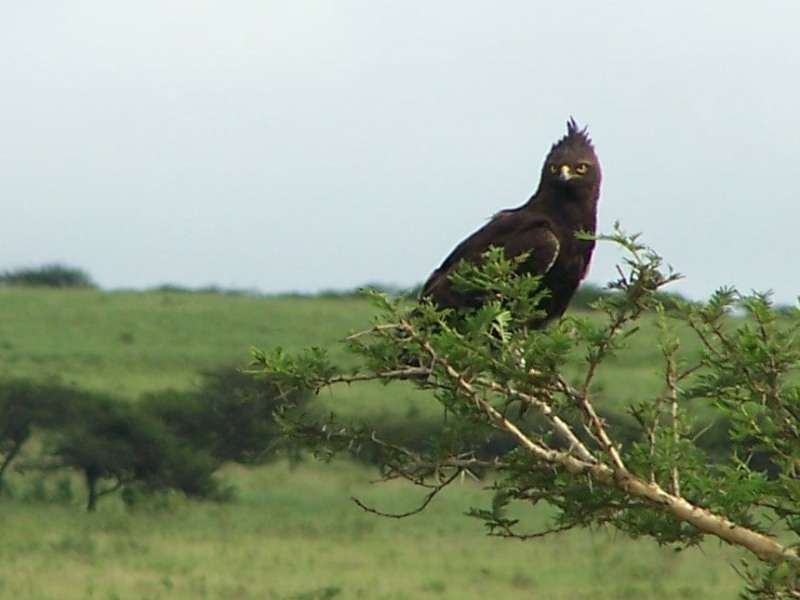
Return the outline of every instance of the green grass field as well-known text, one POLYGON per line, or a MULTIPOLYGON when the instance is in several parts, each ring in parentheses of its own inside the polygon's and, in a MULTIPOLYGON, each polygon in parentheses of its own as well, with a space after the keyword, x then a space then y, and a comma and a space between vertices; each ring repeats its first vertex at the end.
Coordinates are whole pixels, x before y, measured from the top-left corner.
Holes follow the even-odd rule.
POLYGON ((370 312, 364 301, 348 299, 275 298, 204 293, 164 292, 104 292, 80 290, 7 288, 0 291, 0 376, 58 377, 85 388, 109 392, 132 399, 144 392, 168 388, 185 389, 194 384, 199 369, 232 364, 245 365, 250 359, 250 347, 280 345, 291 349, 309 345, 332 346, 352 328, 368 321, 370 312))
MULTIPOLYGON (((350 464, 307 465, 293 471, 282 463, 255 470, 230 468, 225 475, 239 485, 240 498, 232 504, 174 502, 168 509, 127 511, 115 500, 105 500, 96 516, 87 515, 76 505, 3 503, 0 518, 3 540, 0 546, 0 597, 73 600, 93 598, 180 599, 288 599, 451 599, 522 598, 587 599, 733 598, 740 583, 726 563, 736 555, 709 542, 703 549, 676 553, 645 541, 635 542, 606 531, 569 533, 526 542, 484 537, 480 523, 462 515, 470 507, 488 502, 477 484, 468 481, 452 488, 421 514, 398 522, 364 513, 349 500, 351 494, 384 509, 409 509, 419 497, 419 492, 401 484, 369 485, 370 472, 350 464)), ((547 515, 538 510, 532 520, 545 524, 547 515)))
MULTIPOLYGON (((326 347, 334 359, 345 359, 341 341, 348 333, 370 327, 373 310, 362 298, 335 298, 278 297, 176 292, 105 292, 86 290, 0 288, 0 376, 54 377, 90 390, 108 392, 131 400, 143 393, 169 388, 186 389, 197 383, 199 370, 224 365, 248 365, 251 348, 282 346, 293 351, 311 345, 326 347)), ((631 349, 621 358, 610 361, 596 379, 602 400, 612 406, 658 392, 663 380, 658 374, 659 356, 652 319, 645 317, 641 333, 631 338, 631 349)), ((412 404, 426 411, 430 397, 401 386, 385 387, 378 384, 337 389, 334 397, 322 393, 319 401, 333 405, 341 412, 359 414, 404 411, 412 404)))
MULTIPOLYGON (((386 510, 412 508, 420 493, 400 483, 369 485, 374 472, 350 463, 327 465, 309 462, 292 471, 283 463, 257 469, 228 467, 222 475, 238 489, 237 501, 225 504, 190 502, 177 498, 166 506, 125 510, 118 499, 104 499, 95 515, 84 514, 81 482, 74 482, 75 497, 61 504, 24 501, 25 492, 35 485, 32 475, 12 477, 15 499, 0 498, 0 597, 47 599, 258 598, 308 600, 332 598, 396 599, 577 598, 733 598, 742 584, 728 564, 742 555, 712 543, 680 554, 645 540, 634 542, 608 531, 575 531, 526 543, 485 537, 480 523, 463 515, 470 506, 487 507, 490 496, 472 481, 453 487, 422 514, 399 522, 361 512, 349 499, 353 494, 386 510)), ((342 355, 337 343, 349 331, 367 327, 373 310, 361 299, 267 297, 170 292, 111 292, 0 288, 0 376, 58 377, 75 385, 133 399, 143 392, 193 386, 200 369, 227 364, 247 364, 250 348, 280 345, 293 350, 310 344, 329 347, 334 357, 342 355)), ((618 403, 659 391, 654 329, 646 324, 644 333, 632 341, 633 350, 601 374, 602 398, 618 403)), ((408 411, 412 405, 438 411, 427 396, 396 386, 366 386, 339 389, 319 400, 356 415, 408 411)), ((544 509, 534 509, 529 519, 545 525, 548 515, 544 509)))

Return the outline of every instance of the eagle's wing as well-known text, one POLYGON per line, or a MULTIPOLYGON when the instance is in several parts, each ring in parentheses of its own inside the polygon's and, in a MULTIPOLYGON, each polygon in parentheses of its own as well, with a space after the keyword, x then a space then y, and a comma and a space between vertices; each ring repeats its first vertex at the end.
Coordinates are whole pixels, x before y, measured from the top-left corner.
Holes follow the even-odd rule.
POLYGON ((507 258, 514 258, 526 252, 532 253, 524 265, 525 271, 537 275, 544 275, 558 259, 560 244, 548 221, 544 219, 529 219, 523 217, 514 211, 505 211, 500 213, 491 221, 460 243, 431 275, 423 287, 420 296, 429 297, 440 307, 455 307, 478 304, 478 298, 467 298, 453 290, 449 276, 460 261, 479 262, 482 254, 491 246, 502 247, 507 258))

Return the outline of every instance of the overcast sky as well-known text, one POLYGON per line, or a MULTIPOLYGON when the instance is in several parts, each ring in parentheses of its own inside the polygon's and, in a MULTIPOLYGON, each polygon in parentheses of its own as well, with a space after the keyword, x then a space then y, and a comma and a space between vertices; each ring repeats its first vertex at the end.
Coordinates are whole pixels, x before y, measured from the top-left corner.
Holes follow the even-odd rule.
MULTIPOLYGON (((745 0, 562 2, 387 1, 11 0, 0 3, 0 270, 58 262, 85 269, 105 288, 142 288, 165 284, 254 288, 268 293, 350 288, 367 283, 419 284, 455 245, 499 209, 523 203, 535 189, 546 151, 563 133, 570 114, 589 127, 604 169, 599 226, 607 233, 617 219, 628 231, 636 231, 687 278, 671 289, 701 299, 720 286, 774 291, 777 301, 790 303, 800 294, 800 3, 745 0)), ((612 278, 619 255, 609 244, 600 244, 588 280, 602 285, 612 278)))

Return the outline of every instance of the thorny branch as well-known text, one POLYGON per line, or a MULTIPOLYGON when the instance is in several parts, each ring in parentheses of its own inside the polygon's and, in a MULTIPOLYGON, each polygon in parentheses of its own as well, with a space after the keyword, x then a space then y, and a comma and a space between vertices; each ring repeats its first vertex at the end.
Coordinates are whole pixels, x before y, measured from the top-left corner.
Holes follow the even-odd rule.
MULTIPOLYGON (((665 348, 665 354, 667 363, 665 371, 665 380, 667 388, 667 395, 670 405, 671 428, 674 443, 677 448, 680 438, 680 434, 678 418, 678 393, 676 377, 676 370, 677 372, 675 353, 677 350, 677 344, 673 351, 669 351, 665 348)), ((677 496, 681 496, 680 483, 680 475, 678 465, 676 461, 672 466, 670 473, 670 481, 672 493, 677 496)))
POLYGON ((544 537, 556 533, 567 531, 575 528, 575 524, 568 524, 531 533, 520 533, 515 531, 509 526, 501 524, 497 526, 501 528, 501 533, 492 533, 497 536, 517 539, 522 541, 544 537))
POLYGON ((579 391, 569 384, 560 376, 558 380, 560 387, 564 393, 575 401, 588 420, 589 424, 589 433, 600 445, 604 451, 609 457, 616 468, 622 471, 627 471, 616 446, 610 438, 606 430, 604 422, 597 414, 588 398, 588 394, 583 389, 579 391))
MULTIPOLYGON (((589 421, 591 431, 610 461, 609 465, 597 459, 579 439, 568 425, 558 417, 547 403, 529 394, 480 378, 469 381, 443 357, 439 356, 427 341, 419 339, 421 346, 430 357, 431 363, 439 365, 457 388, 467 395, 470 402, 484 414, 491 425, 507 432, 537 460, 574 475, 587 474, 596 484, 616 487, 689 524, 704 532, 714 535, 729 543, 746 548, 764 560, 775 560, 778 556, 800 565, 800 559, 794 549, 782 545, 774 539, 739 525, 688 501, 680 495, 680 489, 673 478, 671 485, 672 489, 669 493, 654 482, 641 479, 627 469, 601 418, 597 414, 588 397, 559 378, 558 385, 562 392, 575 401, 589 421), (484 397, 481 389, 504 393, 524 401, 539 410, 561 437, 569 442, 568 450, 556 450, 532 438, 484 397)), ((410 375, 430 374, 432 370, 410 367, 381 373, 334 377, 320 385, 372 379, 406 378, 410 375)), ((454 463, 455 470, 447 477, 433 485, 419 507, 405 513, 385 515, 397 518, 419 513, 448 485, 462 475, 462 470, 454 463)), ((397 475, 415 481, 409 470, 396 470, 397 475)), ((384 513, 355 500, 363 509, 376 514, 384 513)), ((671 378, 675 378, 675 364, 671 368, 671 378)))
MULTIPOLYGON (((380 480, 405 479, 427 490, 420 504, 411 510, 394 514, 380 511, 354 498, 354 502, 369 513, 398 518, 420 513, 448 485, 479 467, 512 474, 498 493, 513 499, 534 502, 561 494, 571 502, 579 486, 589 502, 627 518, 651 520, 653 511, 639 510, 649 506, 672 517, 655 521, 655 529, 630 520, 634 534, 666 531, 674 522, 691 525, 695 530, 746 549, 764 561, 800 570, 797 550, 754 528, 741 525, 725 516, 729 508, 762 507, 781 517, 798 517, 787 496, 770 492, 732 506, 698 485, 692 477, 692 462, 681 469, 676 459, 681 443, 693 442, 679 407, 680 383, 700 370, 698 391, 704 391, 704 376, 716 370, 736 382, 735 392, 741 386, 760 392, 763 405, 781 403, 779 381, 768 377, 783 368, 779 354, 764 362, 767 372, 742 353, 739 341, 721 318, 735 292, 723 292, 705 310, 678 304, 684 321, 696 333, 705 352, 700 360, 687 367, 678 360, 678 340, 660 345, 665 359, 663 391, 636 416, 649 449, 638 445, 626 455, 594 408, 590 390, 601 363, 621 348, 626 337, 637 329, 629 324, 653 305, 653 292, 678 276, 659 273, 660 258, 637 245, 633 236, 628 243, 614 238, 632 253, 631 274, 620 272, 620 280, 609 287, 621 293, 600 306, 608 318, 603 329, 584 328, 589 350, 583 379, 574 387, 558 376, 544 384, 533 372, 510 371, 501 356, 468 347, 460 330, 444 331, 453 337, 432 338, 414 320, 397 316, 396 305, 383 304, 397 322, 379 324, 348 337, 354 351, 370 359, 371 371, 346 374, 320 361, 316 387, 373 380, 381 381, 410 380, 419 388, 436 390, 447 409, 510 435, 520 450, 496 460, 479 460, 472 453, 456 454, 438 459, 383 441, 373 432, 368 439, 391 457, 380 480), (554 448, 545 435, 527 430, 529 425, 508 415, 513 402, 540 414, 560 443, 554 448), (572 406, 580 413, 588 436, 576 434, 575 427, 563 420, 572 406), (452 349, 462 356, 475 357, 478 368, 462 367, 452 349), (609 504, 595 491, 603 487, 624 492, 622 504, 618 493, 612 491, 609 504), (410 349, 414 363, 392 360, 410 349), (662 445, 677 452, 662 452, 662 445)), ((523 535, 513 530, 516 522, 501 515, 501 498, 486 522, 508 537, 536 537, 575 526, 576 520, 544 532, 523 535)), ((755 347, 769 353, 772 321, 763 321, 756 311, 755 347)), ((362 433, 344 431, 324 433, 340 447, 359 436, 358 443, 366 438, 362 433)), ((796 406, 783 404, 780 409, 797 420, 796 406)), ((438 318, 423 306, 422 317, 438 318)), ((750 488, 754 494, 775 488, 750 488)), ((591 522, 607 522, 605 513, 591 522)), ((783 489, 797 489, 791 479, 783 489)), ((746 465, 740 459, 734 455, 736 465, 746 465)))
MULTIPOLYGON (((533 408, 546 419, 554 431, 567 445, 570 452, 574 452, 580 459, 593 464, 597 459, 567 424, 555 412, 549 403, 533 395, 514 388, 507 384, 503 385, 495 381, 476 376, 474 383, 484 389, 504 395, 508 400, 518 400, 524 404, 533 408)), ((441 360, 429 342, 421 339, 411 324, 406 321, 390 326, 379 326, 351 335, 347 339, 353 339, 376 332, 388 330, 392 331, 403 330, 409 338, 420 342, 430 359, 431 364, 438 362, 444 365, 449 375, 471 394, 476 393, 472 386, 466 383, 460 376, 454 377, 455 371, 446 361, 441 360)), ((336 376, 325 381, 324 385, 370 380, 410 379, 429 376, 431 368, 410 366, 399 369, 374 373, 336 376)), ((577 393, 574 389, 570 388, 573 398, 577 393)), ((601 420, 595 415, 598 425, 601 420)), ((567 384, 561 380, 562 386, 567 384)))
POLYGON ((392 513, 381 511, 367 505, 355 496, 350 498, 356 505, 367 512, 385 517, 400 519, 408 517, 419 513, 423 511, 440 492, 462 475, 462 470, 458 469, 443 481, 436 485, 431 487, 431 491, 426 495, 418 506, 406 512, 400 513, 392 513))
POLYGON ((472 471, 477 468, 485 468, 498 469, 504 466, 503 462, 496 458, 491 460, 482 460, 477 458, 470 453, 465 453, 433 461, 426 460, 418 454, 402 446, 388 442, 377 437, 376 432, 371 432, 370 437, 371 442, 387 451, 387 454, 406 457, 411 460, 410 468, 393 461, 386 465, 387 472, 377 481, 387 481, 399 478, 403 478, 420 487, 436 488, 440 484, 430 484, 426 481, 431 477, 440 482, 444 477, 442 473, 447 470, 453 470, 462 475, 467 475, 474 479, 478 479, 472 471))

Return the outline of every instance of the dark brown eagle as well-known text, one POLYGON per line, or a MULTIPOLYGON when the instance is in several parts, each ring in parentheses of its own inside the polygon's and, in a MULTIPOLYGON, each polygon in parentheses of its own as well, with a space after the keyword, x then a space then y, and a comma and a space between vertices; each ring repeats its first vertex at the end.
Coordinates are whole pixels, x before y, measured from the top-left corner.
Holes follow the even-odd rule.
POLYGON ((478 293, 455 290, 449 277, 461 260, 479 264, 482 254, 492 246, 502 247, 507 258, 513 258, 530 251, 530 257, 518 266, 521 272, 542 276, 541 286, 549 292, 540 305, 547 317, 531 325, 540 327, 563 314, 580 282, 586 275, 594 247, 594 241, 576 239, 577 231, 595 232, 601 180, 600 165, 587 131, 579 128, 572 117, 567 124, 567 134, 552 146, 545 160, 538 189, 526 203, 519 207, 500 211, 485 225, 461 242, 429 277, 421 290, 420 298, 429 298, 440 308, 467 308, 480 306, 482 298, 478 293))

